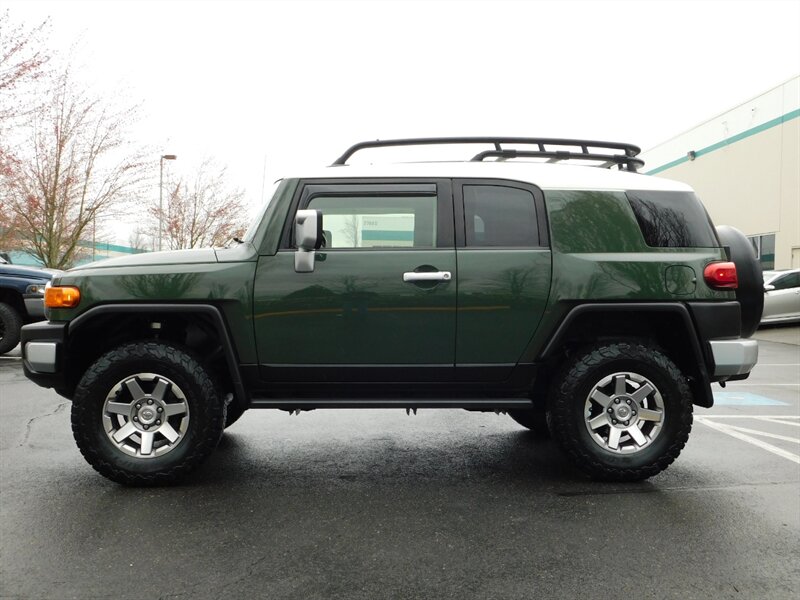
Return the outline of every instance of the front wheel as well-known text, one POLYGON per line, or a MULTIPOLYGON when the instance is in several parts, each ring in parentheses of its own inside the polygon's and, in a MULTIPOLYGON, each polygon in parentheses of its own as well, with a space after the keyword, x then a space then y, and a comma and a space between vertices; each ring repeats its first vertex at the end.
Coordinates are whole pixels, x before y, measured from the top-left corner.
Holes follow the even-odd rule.
POLYGON ((95 470, 115 482, 130 485, 148 485, 170 483, 197 467, 215 448, 223 431, 225 420, 225 405, 207 371, 190 355, 182 349, 160 342, 138 342, 122 346, 103 355, 85 373, 75 391, 72 408, 72 426, 75 439, 82 454, 95 470))
POLYGON ((549 400, 550 430, 555 440, 578 467, 598 479, 618 481, 633 481, 645 479, 662 471, 675 460, 686 443, 692 424, 692 396, 685 378, 674 363, 658 349, 640 344, 623 342, 598 346, 586 349, 565 365, 555 383, 549 400))
POLYGON ((16 347, 20 340, 20 331, 23 323, 20 315, 11 305, 4 303, 0 303, 0 354, 4 354, 16 347))

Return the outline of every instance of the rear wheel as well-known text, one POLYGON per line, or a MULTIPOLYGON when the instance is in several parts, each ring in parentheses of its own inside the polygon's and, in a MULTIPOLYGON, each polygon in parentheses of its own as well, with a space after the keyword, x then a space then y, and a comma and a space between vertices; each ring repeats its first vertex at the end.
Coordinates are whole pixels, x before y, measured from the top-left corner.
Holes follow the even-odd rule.
POLYGON ((4 354, 16 347, 20 340, 20 332, 22 325, 22 318, 18 312, 10 305, 5 303, 0 303, 0 354, 4 354))
POLYGON ((171 345, 154 342, 140 342, 122 346, 105 354, 86 371, 75 391, 72 408, 72 425, 74 437, 83 456, 101 474, 116 482, 131 485, 147 485, 169 483, 197 467, 213 450, 220 438, 225 422, 225 406, 206 370, 188 353, 171 345))
POLYGON ((621 481, 637 481, 659 473, 675 460, 687 441, 692 422, 692 397, 685 378, 674 363, 658 349, 635 343, 615 343, 589 348, 580 353, 562 369, 550 396, 550 430, 555 440, 578 467, 598 479, 621 481))

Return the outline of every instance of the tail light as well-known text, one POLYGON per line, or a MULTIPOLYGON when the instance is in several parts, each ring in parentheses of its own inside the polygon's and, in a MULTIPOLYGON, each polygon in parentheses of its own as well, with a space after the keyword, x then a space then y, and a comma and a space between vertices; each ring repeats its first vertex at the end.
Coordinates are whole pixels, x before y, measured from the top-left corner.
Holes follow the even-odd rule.
POLYGON ((50 286, 45 289, 44 303, 47 308, 73 308, 79 304, 81 297, 80 291, 77 287, 71 286, 50 286))
POLYGON ((712 289, 725 290, 734 290, 738 288, 738 280, 736 266, 734 262, 716 262, 708 264, 705 268, 703 274, 706 282, 712 289))

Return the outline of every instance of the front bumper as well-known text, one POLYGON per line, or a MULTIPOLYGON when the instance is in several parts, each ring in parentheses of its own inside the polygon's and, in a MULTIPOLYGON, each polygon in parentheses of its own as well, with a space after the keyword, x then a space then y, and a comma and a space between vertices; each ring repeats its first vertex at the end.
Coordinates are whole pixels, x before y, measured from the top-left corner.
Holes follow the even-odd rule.
POLYGON ((59 389, 66 389, 66 379, 64 371, 67 323, 54 323, 46 321, 24 325, 21 334, 22 361, 24 374, 35 383, 43 387, 59 389))
POLYGON ((734 339, 730 340, 714 340, 709 342, 714 360, 713 378, 724 379, 748 374, 756 364, 758 359, 758 344, 756 340, 748 339, 734 339))

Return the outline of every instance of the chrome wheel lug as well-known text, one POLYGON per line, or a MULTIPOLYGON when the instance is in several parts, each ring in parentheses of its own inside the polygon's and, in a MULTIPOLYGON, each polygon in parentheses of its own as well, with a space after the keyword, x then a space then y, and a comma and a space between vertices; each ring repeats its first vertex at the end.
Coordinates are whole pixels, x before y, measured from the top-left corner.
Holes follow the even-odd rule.
POLYGON ((156 420, 156 425, 160 425, 161 424, 161 420, 156 420))
POLYGON ((154 401, 152 399, 148 399, 147 403, 149 404, 147 405, 152 405, 154 401))
POLYGON ((163 408, 162 407, 158 407, 157 410, 158 414, 159 413, 163 412, 163 408))
POLYGON ((139 409, 141 408, 141 403, 136 403, 136 408, 139 409))
POLYGON ((613 418, 612 423, 616 425, 618 422, 615 418, 614 420, 613 418))
POLYGON ((619 398, 615 398, 614 402, 615 404, 619 404, 620 403, 620 399, 619 398))
POLYGON ((625 422, 624 420, 624 425, 628 426, 629 425, 629 421, 627 419, 625 422))
POLYGON ((149 425, 146 424, 143 426, 145 430, 149 429, 149 425))
POLYGON ((633 412, 632 410, 632 415, 635 416, 637 415, 635 414, 637 414, 635 410, 633 412))
POLYGON ((137 422, 139 421, 138 416, 134 416, 133 419, 136 423, 137 422))
POLYGON ((629 399, 627 399, 626 402, 629 406, 631 404, 631 400, 629 399))
POLYGON ((612 408, 608 408, 607 411, 608 413, 612 413, 613 411, 613 409, 612 408))

